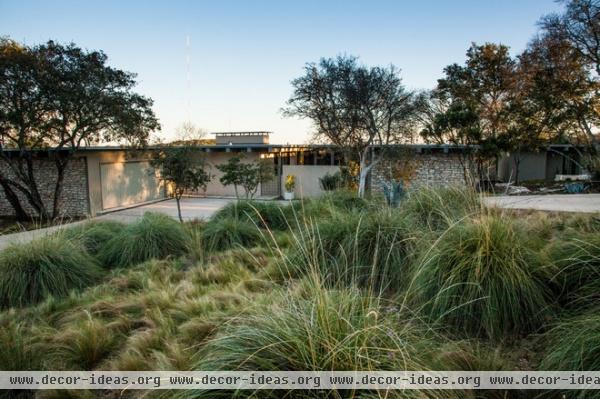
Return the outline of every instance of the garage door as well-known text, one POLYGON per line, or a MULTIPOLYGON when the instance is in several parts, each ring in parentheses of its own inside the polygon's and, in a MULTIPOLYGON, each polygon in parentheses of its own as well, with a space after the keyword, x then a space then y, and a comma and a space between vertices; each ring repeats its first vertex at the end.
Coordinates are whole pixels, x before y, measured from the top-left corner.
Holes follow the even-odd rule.
POLYGON ((103 209, 108 209, 136 204, 165 197, 162 183, 155 175, 152 168, 148 162, 124 162, 122 163, 108 163, 100 165, 101 174, 102 204, 103 209))

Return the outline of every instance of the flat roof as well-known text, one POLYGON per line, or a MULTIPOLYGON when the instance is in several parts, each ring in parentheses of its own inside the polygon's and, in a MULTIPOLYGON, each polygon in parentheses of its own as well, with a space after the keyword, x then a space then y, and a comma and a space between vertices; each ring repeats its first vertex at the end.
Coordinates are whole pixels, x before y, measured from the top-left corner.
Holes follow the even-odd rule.
POLYGON ((217 137, 221 137, 225 136, 227 137, 252 136, 261 136, 268 135, 272 134, 272 132, 266 131, 237 131, 235 132, 218 132, 210 133, 217 137))
MULTIPOLYGON (((338 148, 338 146, 331 144, 275 144, 249 143, 247 144, 212 144, 194 145, 199 149, 209 152, 212 150, 218 151, 243 150, 264 150, 268 151, 281 152, 282 150, 293 151, 321 149, 329 149, 338 148)), ((389 147, 406 148, 411 148, 418 151, 439 149, 444 151, 455 150, 460 150, 470 148, 478 148, 478 146, 443 144, 392 144, 388 145, 381 145, 373 146, 373 148, 389 147)), ((111 151, 123 151, 127 150, 136 151, 155 150, 165 148, 167 145, 151 145, 141 148, 137 148, 121 145, 103 145, 98 146, 86 146, 82 147, 77 151, 84 152, 111 151)), ((551 144, 546 148, 558 148, 565 149, 576 146, 569 144, 551 144)), ((14 148, 0 148, 0 151, 15 152, 20 150, 14 148)), ((56 150, 52 148, 41 148, 35 151, 55 152, 56 150)), ((68 149, 63 149, 57 151, 71 151, 68 149)), ((174 146, 178 148, 184 146, 174 146)))

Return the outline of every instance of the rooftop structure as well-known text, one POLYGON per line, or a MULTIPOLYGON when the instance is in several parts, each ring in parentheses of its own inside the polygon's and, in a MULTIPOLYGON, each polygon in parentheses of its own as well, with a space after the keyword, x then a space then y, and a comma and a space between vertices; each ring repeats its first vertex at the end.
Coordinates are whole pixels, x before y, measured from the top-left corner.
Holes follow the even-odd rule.
POLYGON ((216 145, 227 145, 250 144, 269 144, 269 136, 272 132, 262 131, 247 131, 245 132, 222 132, 214 133, 216 141, 216 145))

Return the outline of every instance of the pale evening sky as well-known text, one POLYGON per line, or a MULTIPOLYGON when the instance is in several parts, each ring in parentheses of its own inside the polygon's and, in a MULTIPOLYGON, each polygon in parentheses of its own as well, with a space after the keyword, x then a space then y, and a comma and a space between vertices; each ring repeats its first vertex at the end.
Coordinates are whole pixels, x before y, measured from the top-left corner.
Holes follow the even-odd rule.
POLYGON ((301 74, 304 63, 345 53, 358 56, 366 65, 395 65, 400 68, 405 85, 413 89, 433 89, 445 65, 464 61, 464 54, 471 42, 499 42, 509 45, 513 54, 522 50, 537 30, 536 23, 541 15, 561 10, 561 5, 549 0, 532 0, 478 1, 474 0, 368 1, 263 1, 50 1, 0 0, 0 34, 27 44, 36 44, 52 39, 62 42, 71 42, 88 49, 101 49, 107 54, 111 65, 138 74, 138 91, 154 99, 154 109, 163 125, 161 135, 165 140, 174 137, 174 129, 190 115, 191 121, 208 131, 267 130, 274 132, 271 141, 275 143, 306 143, 309 139, 312 125, 307 121, 284 118, 279 111, 291 94, 290 81, 301 74), (190 86, 187 82, 187 39, 189 35, 190 86))

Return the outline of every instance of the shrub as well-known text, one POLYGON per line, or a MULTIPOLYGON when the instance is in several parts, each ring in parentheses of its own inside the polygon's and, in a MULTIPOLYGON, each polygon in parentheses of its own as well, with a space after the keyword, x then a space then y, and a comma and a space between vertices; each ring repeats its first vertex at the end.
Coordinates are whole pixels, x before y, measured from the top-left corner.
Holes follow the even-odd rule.
POLYGON ((114 221, 104 221, 96 220, 81 224, 73 228, 65 229, 62 233, 65 237, 74 240, 78 240, 86 249, 91 255, 97 255, 101 248, 110 240, 121 232, 125 228, 124 224, 114 221))
POLYGON ((321 188, 325 191, 333 191, 339 189, 343 186, 343 179, 340 172, 337 172, 333 174, 326 173, 323 177, 319 178, 321 188))
POLYGON ((260 227, 265 227, 274 230, 287 230, 289 226, 288 223, 288 216, 291 210, 287 205, 281 205, 275 202, 259 201, 238 201, 229 204, 217 212, 212 218, 214 220, 222 220, 228 218, 238 218, 260 227))
POLYGON ((600 297, 600 285, 598 281, 600 277, 600 232, 582 234, 571 230, 553 240, 550 245, 547 252, 551 262, 556 266, 558 272, 555 278, 559 289, 558 295, 563 305, 581 307, 596 303, 600 297))
POLYGON ((550 277, 540 265, 535 253, 529 248, 527 236, 512 222, 500 216, 488 215, 466 220, 454 225, 444 232, 432 246, 423 250, 424 254, 417 263, 409 292, 415 306, 422 307, 423 311, 433 319, 442 322, 471 334, 482 335, 492 339, 499 339, 510 333, 526 333, 536 330, 542 323, 544 313, 547 309, 549 295, 547 281, 550 277))
POLYGON ((325 193, 319 200, 325 202, 329 204, 334 208, 341 211, 349 211, 366 210, 369 204, 366 200, 357 196, 356 192, 349 190, 336 190, 336 191, 325 193))
POLYGON ((203 240, 209 250, 225 250, 239 246, 248 247, 256 246, 261 241, 262 237, 260 230, 254 225, 242 218, 229 217, 211 220, 207 223, 203 231, 203 240))
POLYGON ((83 248, 59 235, 49 235, 25 244, 16 244, 9 247, 0 252, 0 307, 19 307, 37 303, 50 296, 66 296, 72 289, 80 289, 96 282, 102 275, 102 271, 95 261, 83 248))
POLYGON ((99 258, 106 267, 127 267, 153 258, 162 259, 168 256, 177 256, 185 254, 188 248, 189 238, 183 225, 167 215, 156 213, 145 213, 139 221, 128 225, 118 234, 111 239, 100 251, 99 258))
POLYGON ((423 187, 413 190, 409 190, 405 200, 400 205, 405 215, 412 220, 414 225, 420 225, 425 226, 432 230, 443 230, 456 221, 470 214, 477 213, 481 208, 478 196, 473 190, 456 187, 443 187, 423 187))

